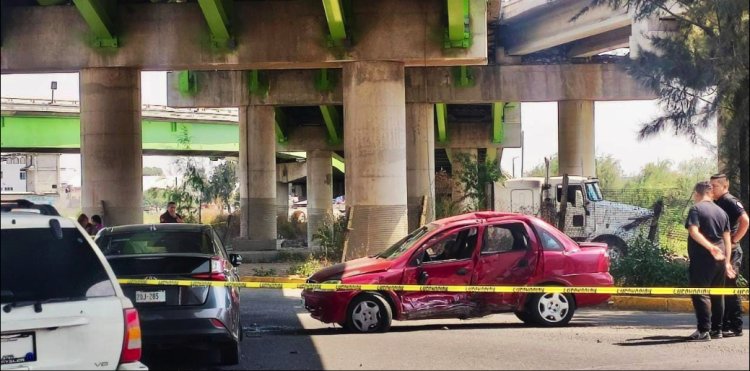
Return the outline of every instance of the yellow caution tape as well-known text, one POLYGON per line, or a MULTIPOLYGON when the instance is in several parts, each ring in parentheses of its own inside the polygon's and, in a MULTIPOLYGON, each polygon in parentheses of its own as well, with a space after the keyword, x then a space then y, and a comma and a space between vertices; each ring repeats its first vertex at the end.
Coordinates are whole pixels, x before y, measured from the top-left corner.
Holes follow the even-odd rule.
POLYGON ((187 280, 130 279, 119 279, 120 284, 129 285, 157 285, 203 287, 207 286, 220 287, 232 287, 252 289, 302 289, 328 291, 396 291, 419 292, 464 292, 487 293, 560 293, 585 294, 636 295, 750 295, 749 288, 673 288, 651 287, 573 287, 551 286, 464 286, 442 285, 411 285, 367 284, 324 284, 256 282, 238 282, 187 280))

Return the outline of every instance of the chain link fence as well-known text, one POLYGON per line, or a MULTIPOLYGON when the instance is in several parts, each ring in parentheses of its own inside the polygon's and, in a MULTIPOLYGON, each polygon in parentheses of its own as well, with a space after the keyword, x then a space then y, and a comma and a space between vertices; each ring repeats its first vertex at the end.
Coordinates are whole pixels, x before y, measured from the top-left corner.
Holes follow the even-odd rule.
POLYGON ((661 245, 669 248, 679 255, 686 255, 688 232, 684 227, 684 223, 687 213, 693 202, 690 194, 681 189, 675 188, 664 188, 660 189, 604 189, 602 192, 605 200, 637 206, 653 210, 659 200, 663 203, 662 211, 658 223, 658 231, 657 240, 661 245))

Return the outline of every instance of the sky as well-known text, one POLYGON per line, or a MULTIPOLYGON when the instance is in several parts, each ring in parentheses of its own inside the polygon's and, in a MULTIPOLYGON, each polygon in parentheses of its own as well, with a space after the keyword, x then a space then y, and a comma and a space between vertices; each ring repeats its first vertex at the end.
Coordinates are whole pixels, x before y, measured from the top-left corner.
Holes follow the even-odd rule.
MULTIPOLYGON (((595 102, 595 138, 597 155, 609 154, 619 160, 626 175, 634 175, 647 163, 660 160, 670 160, 675 163, 701 156, 711 156, 710 152, 705 148, 692 143, 687 139, 675 137, 667 132, 646 140, 639 140, 637 133, 642 124, 657 116, 660 110, 656 101, 622 101, 618 102, 595 102)), ((543 162, 543 158, 557 153, 557 104, 553 102, 539 103, 522 103, 521 108, 522 129, 525 137, 524 170, 528 170, 543 162)), ((79 82, 77 73, 60 74, 0 75, 0 89, 3 98, 51 98, 50 82, 57 81, 56 100, 79 100, 79 82)), ((167 105, 166 72, 144 72, 141 79, 142 104, 167 105)), ((501 167, 510 174, 515 160, 517 177, 521 175, 521 149, 504 149, 501 167)), ((80 155, 67 155, 61 156, 61 166, 68 169, 73 178, 80 170, 80 155)), ((144 156, 144 166, 156 166, 168 169, 173 159, 166 156, 144 156)), ((714 127, 703 134, 712 144, 716 145, 716 131, 714 127)), ((80 184, 80 180, 71 179, 73 184, 80 184)))

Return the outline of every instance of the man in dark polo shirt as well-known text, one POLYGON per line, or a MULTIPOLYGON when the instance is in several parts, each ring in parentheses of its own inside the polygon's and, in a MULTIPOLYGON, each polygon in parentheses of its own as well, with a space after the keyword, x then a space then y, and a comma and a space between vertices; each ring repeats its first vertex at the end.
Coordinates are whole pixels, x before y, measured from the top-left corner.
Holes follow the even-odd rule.
MULTIPOLYGON (((698 288, 723 287, 728 276, 734 277, 734 272, 731 266, 727 266, 725 257, 729 255, 731 247, 729 222, 727 214, 713 202, 711 184, 705 181, 695 184, 693 196, 695 204, 689 211, 685 226, 689 231, 688 245, 690 286, 698 288)), ((722 296, 716 295, 692 295, 692 300, 697 320, 697 330, 687 338, 691 341, 707 341, 712 339, 710 332, 720 334, 724 311, 724 300, 722 296)))
MULTIPOLYGON (((750 221, 746 212, 741 202, 735 197, 729 193, 729 182, 725 174, 717 174, 711 177, 710 183, 711 183, 714 202, 726 212, 728 216, 731 232, 731 237, 732 249, 731 256, 728 262, 732 267, 734 271, 738 273, 742 272, 743 254, 740 244, 748 229, 750 221)), ((724 322, 722 326, 722 336, 743 336, 742 328, 743 324, 742 317, 740 296, 736 295, 725 296, 725 303, 724 322)), ((727 278, 725 287, 732 288, 737 288, 737 277, 733 278, 727 278)))
POLYGON ((176 203, 170 201, 168 204, 167 211, 160 216, 160 223, 183 223, 183 219, 180 215, 176 213, 176 203))

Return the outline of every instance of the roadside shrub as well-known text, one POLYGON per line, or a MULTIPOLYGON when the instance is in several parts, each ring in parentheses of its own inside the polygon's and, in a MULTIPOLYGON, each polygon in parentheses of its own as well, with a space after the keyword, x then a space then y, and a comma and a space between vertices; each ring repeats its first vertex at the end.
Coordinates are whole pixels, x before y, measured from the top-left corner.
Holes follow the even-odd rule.
POLYGON ((296 263, 289 267, 287 274, 292 275, 298 275, 303 277, 307 277, 311 275, 317 271, 325 267, 325 264, 319 260, 312 257, 303 262, 296 263))
POLYGON ((272 277, 277 275, 277 274, 276 270, 272 268, 267 268, 260 267, 256 268, 252 268, 252 274, 253 276, 264 277, 272 277))
POLYGON ((450 195, 438 197, 435 206, 435 215, 436 219, 440 219, 448 217, 462 214, 464 211, 460 203, 452 200, 450 195))
POLYGON ((277 220, 277 233, 279 238, 283 239, 292 240, 305 239, 306 237, 307 222, 302 222, 296 219, 289 220, 285 219, 283 220, 277 220))
POLYGON ((615 280, 616 285, 626 287, 688 287, 687 264, 683 261, 678 261, 673 258, 673 252, 669 249, 653 243, 644 237, 640 236, 633 240, 629 245, 627 255, 614 262, 610 270, 615 280))
POLYGON ((327 262, 333 262, 337 263, 342 261, 344 245, 344 237, 347 225, 347 219, 344 217, 336 217, 329 214, 326 217, 320 227, 313 235, 313 241, 317 242, 319 247, 313 251, 313 258, 327 262))

